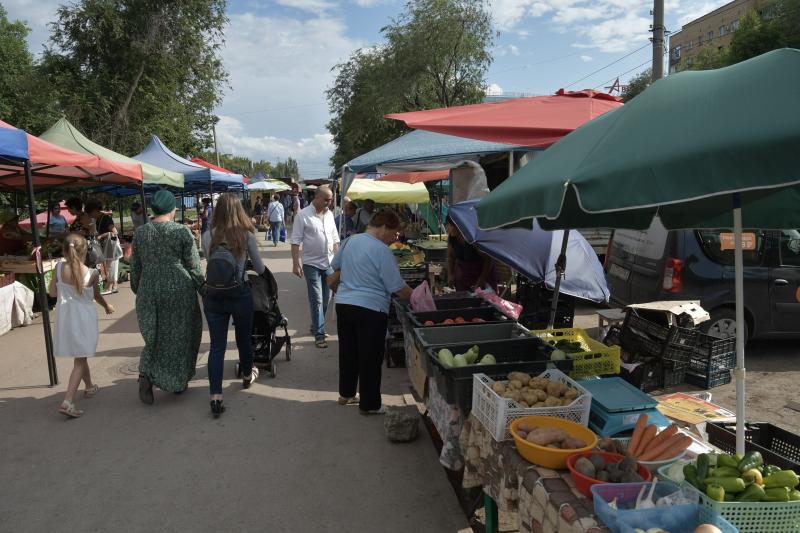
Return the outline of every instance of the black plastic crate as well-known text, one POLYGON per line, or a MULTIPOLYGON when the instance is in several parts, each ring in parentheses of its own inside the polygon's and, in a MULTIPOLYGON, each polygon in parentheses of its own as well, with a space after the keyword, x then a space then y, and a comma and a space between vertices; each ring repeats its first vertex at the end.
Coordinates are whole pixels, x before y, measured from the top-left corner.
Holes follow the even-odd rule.
POLYGON ((638 365, 632 372, 623 367, 621 369, 620 376, 632 385, 645 392, 650 392, 656 390, 661 390, 679 385, 685 383, 686 371, 685 367, 673 368, 666 367, 664 362, 656 358, 653 358, 638 365))
POLYGON ((651 321, 638 315, 635 310, 629 310, 624 321, 620 337, 620 342, 623 349, 630 353, 638 354, 644 357, 659 357, 664 360, 673 362, 672 368, 688 365, 695 353, 699 336, 699 331, 675 326, 664 326, 651 321))
POLYGON ((692 371, 687 371, 686 376, 686 383, 707 390, 730 383, 732 379, 730 370, 724 370, 720 371, 715 371, 708 374, 699 374, 692 371))
MULTIPOLYGON (((793 470, 800 475, 800 436, 772 424, 766 423, 745 423, 745 451, 757 450, 762 454, 765 464, 774 465, 787 470, 793 470)), ((706 426, 708 437, 708 442, 728 453, 735 453, 736 423, 719 423, 709 422, 706 426)))
POLYGON ((393 338, 387 338, 385 342, 385 356, 387 368, 406 367, 405 358, 405 345, 402 337, 398 338, 391 337, 393 338))
MULTIPOLYGON (((437 354, 440 349, 447 348, 447 346, 439 346, 427 349, 427 356, 433 367, 438 390, 449 404, 458 405, 465 417, 471 412, 473 381, 473 373, 483 373, 494 379, 507 379, 508 372, 517 371, 538 374, 554 366, 568 375, 573 368, 573 360, 549 361, 549 352, 543 343, 525 345, 526 340, 513 341, 518 344, 502 343, 487 343, 478 345, 481 349, 481 354, 491 353, 498 362, 493 365, 470 365, 463 367, 446 367, 438 361, 437 354)), ((468 347, 457 345, 456 350, 465 351, 468 347)), ((451 349, 454 354, 459 353, 451 349)))
POLYGON ((684 346, 667 345, 661 355, 661 357, 665 364, 671 368, 687 368, 694 353, 692 348, 682 347, 684 346))
POLYGON ((630 328, 623 327, 620 334, 620 346, 627 352, 631 354, 637 354, 642 357, 659 357, 664 347, 663 341, 655 340, 646 335, 640 334, 630 328))
POLYGON ((408 315, 414 327, 434 327, 441 326, 462 325, 460 324, 441 324, 448 319, 453 320, 460 317, 465 320, 464 324, 473 323, 474 318, 481 319, 482 323, 494 323, 507 322, 508 318, 503 315, 493 307, 473 307, 473 308, 442 310, 427 312, 410 312, 408 315), (429 321, 433 322, 433 325, 424 325, 429 321))
POLYGON ((726 373, 731 369, 735 367, 736 361, 736 354, 733 350, 729 352, 723 353, 708 357, 695 354, 690 358, 689 369, 693 373, 705 376, 722 373, 726 373))
POLYGON ((670 369, 665 366, 662 371, 662 388, 666 389, 672 387, 683 384, 685 381, 685 376, 686 372, 685 368, 680 368, 670 369))
POLYGON ((699 356, 703 356, 707 358, 726 354, 735 351, 736 339, 733 337, 722 339, 699 333, 698 335, 696 351, 699 356))

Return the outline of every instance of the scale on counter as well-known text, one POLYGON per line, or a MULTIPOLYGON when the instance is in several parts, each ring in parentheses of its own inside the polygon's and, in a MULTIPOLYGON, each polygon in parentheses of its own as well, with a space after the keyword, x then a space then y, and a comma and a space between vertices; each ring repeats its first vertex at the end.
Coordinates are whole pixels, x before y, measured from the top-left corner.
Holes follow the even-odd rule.
POLYGON ((648 414, 648 423, 654 423, 659 427, 666 427, 671 423, 655 408, 659 402, 619 377, 608 378, 579 381, 580 385, 588 390, 592 395, 591 410, 589 420, 589 428, 602 437, 615 435, 633 429, 639 416, 643 414, 648 414))

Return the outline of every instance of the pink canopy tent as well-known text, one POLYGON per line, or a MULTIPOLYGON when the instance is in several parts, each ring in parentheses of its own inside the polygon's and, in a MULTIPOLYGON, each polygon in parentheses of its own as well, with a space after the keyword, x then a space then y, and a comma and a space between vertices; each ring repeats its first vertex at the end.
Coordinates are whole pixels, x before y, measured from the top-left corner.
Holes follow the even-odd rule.
POLYGON ((511 99, 494 103, 487 103, 404 113, 388 114, 386 118, 403 121, 410 128, 426 130, 465 138, 537 148, 546 148, 586 122, 623 105, 620 98, 590 90, 572 92, 562 89, 552 96, 547 96, 511 99))
POLYGON ((387 181, 407 183, 412 184, 424 182, 446 180, 449 176, 449 170, 442 170, 440 171, 417 172, 395 173, 387 174, 378 178, 377 181, 387 181))

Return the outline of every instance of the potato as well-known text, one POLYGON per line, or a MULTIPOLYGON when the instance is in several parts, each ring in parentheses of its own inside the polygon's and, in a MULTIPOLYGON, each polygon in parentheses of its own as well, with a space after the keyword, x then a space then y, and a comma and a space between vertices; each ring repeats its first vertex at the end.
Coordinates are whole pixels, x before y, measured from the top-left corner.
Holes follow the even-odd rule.
POLYGON ((539 401, 533 406, 536 407, 545 407, 545 403, 543 401, 539 401))
POLYGON ((522 396, 519 390, 514 390, 511 392, 511 396, 513 400, 518 402, 519 401, 522 399, 522 396))
POLYGON ((521 389, 523 385, 521 381, 516 379, 513 379, 509 381, 509 387, 515 389, 521 389))
POLYGON ((515 380, 526 383, 530 381, 531 377, 529 374, 522 372, 515 371, 509 373, 508 376, 509 381, 515 380))
POLYGON ((576 399, 579 395, 578 391, 576 389, 572 388, 568 388, 563 394, 564 398, 572 400, 576 399))
POLYGON ((521 406, 521 407, 526 408, 530 407, 529 403, 523 398, 524 399, 522 399, 516 402, 521 406))
POLYGON ((506 390, 506 387, 504 383, 497 381, 492 384, 492 390, 498 394, 502 395, 506 390))
POLYGON ((518 424, 517 429, 521 431, 525 431, 526 433, 536 428, 534 426, 527 422, 522 422, 518 424))
POLYGON ((539 377, 535 377, 529 381, 529 386, 535 389, 546 390, 549 383, 550 383, 548 379, 539 377))
POLYGON ((519 428, 516 432, 518 436, 524 439, 526 438, 528 433, 525 431, 519 430, 519 428))
POLYGON ((570 436, 565 430, 558 428, 538 428, 528 433, 527 441, 543 446, 559 443, 570 436))
POLYGON ((586 443, 583 440, 572 437, 568 437, 562 441, 561 446, 562 449, 578 449, 586 447, 586 443))
POLYGON ((548 395, 551 396, 560 396, 560 383, 552 382, 551 382, 547 385, 546 390, 548 395))
POLYGON ((504 398, 513 398, 513 390, 511 389, 507 389, 500 395, 504 398))
POLYGON ((547 393, 543 390, 537 390, 536 392, 538 399, 538 401, 543 402, 547 399, 547 393))
POLYGON ((546 407, 551 407, 560 406, 562 401, 558 398, 554 396, 548 396, 544 403, 546 407))

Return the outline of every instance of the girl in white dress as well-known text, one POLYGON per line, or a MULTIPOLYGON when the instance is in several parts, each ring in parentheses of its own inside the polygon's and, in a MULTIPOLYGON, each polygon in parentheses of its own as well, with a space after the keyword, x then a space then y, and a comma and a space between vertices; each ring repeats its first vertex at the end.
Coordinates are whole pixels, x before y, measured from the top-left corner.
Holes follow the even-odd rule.
POLYGON ((79 233, 69 233, 64 240, 63 255, 65 262, 58 263, 49 288, 50 295, 57 298, 55 336, 55 357, 74 357, 74 366, 70 376, 65 397, 59 408, 59 412, 69 417, 76 418, 82 415, 83 411, 76 408, 73 400, 81 381, 85 383, 85 397, 92 397, 99 391, 99 387, 92 383, 87 358, 95 355, 99 335, 97 314, 94 304, 95 299, 109 315, 114 312, 113 307, 105 301, 99 290, 99 272, 84 265, 87 252, 87 240, 79 233))

